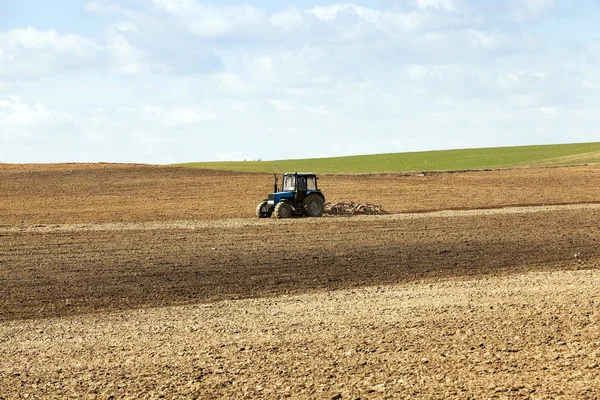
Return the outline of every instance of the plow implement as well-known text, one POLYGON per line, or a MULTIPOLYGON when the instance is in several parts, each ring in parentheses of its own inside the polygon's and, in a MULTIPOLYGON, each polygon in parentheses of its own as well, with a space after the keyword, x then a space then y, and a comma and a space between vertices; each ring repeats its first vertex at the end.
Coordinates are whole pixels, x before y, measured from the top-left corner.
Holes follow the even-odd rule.
POLYGON ((324 213, 332 215, 379 215, 388 214, 388 212, 384 210, 382 206, 368 203, 340 202, 334 203, 326 203, 324 213))

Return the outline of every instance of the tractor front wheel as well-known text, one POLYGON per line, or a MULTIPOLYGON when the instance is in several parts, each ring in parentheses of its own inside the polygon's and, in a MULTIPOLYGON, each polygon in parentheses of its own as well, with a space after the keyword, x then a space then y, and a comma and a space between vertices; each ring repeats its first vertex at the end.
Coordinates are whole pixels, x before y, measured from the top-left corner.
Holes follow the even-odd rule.
POLYGON ((288 202, 282 201, 276 205, 274 210, 274 214, 276 218, 290 218, 292 215, 292 210, 291 206, 288 202))
POLYGON ((261 201, 263 202, 259 203, 256 209, 256 214, 258 218, 270 218, 271 216, 271 212, 265 211, 263 211, 263 208, 269 203, 266 201, 261 201))
POLYGON ((310 217, 321 217, 324 211, 324 201, 322 197, 316 194, 309 194, 303 201, 303 212, 305 216, 310 217))

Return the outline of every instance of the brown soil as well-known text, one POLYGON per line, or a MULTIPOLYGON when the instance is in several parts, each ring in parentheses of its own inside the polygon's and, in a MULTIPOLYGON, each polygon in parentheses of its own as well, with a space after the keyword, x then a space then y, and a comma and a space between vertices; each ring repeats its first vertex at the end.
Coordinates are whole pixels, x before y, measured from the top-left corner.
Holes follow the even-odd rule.
POLYGON ((8 322, 1 324, 0 398, 141 398, 268 398, 333 399, 414 398, 437 399, 459 398, 590 399, 600 398, 600 323, 599 272, 589 270, 505 276, 474 280, 374 287, 272 298, 220 302, 212 304, 112 312, 63 318, 8 322))
POLYGON ((599 396, 600 329, 599 296, 596 289, 600 276, 600 206, 597 194, 600 178, 599 166, 442 174, 427 176, 323 176, 320 182, 329 201, 344 200, 382 204, 388 211, 437 211, 373 216, 281 220, 252 218, 255 204, 270 188, 270 176, 135 165, 71 165, 0 167, 0 398, 89 396, 93 397, 276 398, 414 398, 496 398, 594 398, 599 396))
MULTIPOLYGON (((273 188, 272 175, 239 173, 176 167, 162 167, 141 165, 84 164, 32 165, 0 165, 0 225, 116 222, 190 220, 252 217, 259 202, 273 188)), ((460 209, 490 208, 510 206, 587 203, 599 203, 600 165, 576 167, 523 169, 457 173, 438 173, 425 176, 375 175, 338 176, 328 175, 320 177, 319 184, 329 202, 350 201, 379 204, 392 213, 460 209)))

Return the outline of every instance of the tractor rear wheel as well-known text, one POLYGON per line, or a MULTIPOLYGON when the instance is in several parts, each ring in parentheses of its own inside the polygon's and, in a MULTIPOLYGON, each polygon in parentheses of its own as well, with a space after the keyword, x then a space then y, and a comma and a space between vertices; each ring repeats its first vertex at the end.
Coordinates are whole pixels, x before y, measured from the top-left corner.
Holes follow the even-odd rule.
POLYGON ((303 214, 308 217, 321 217, 324 211, 324 201, 322 197, 316 194, 309 194, 303 201, 303 214))
POLYGON ((274 210, 274 214, 276 218, 290 218, 292 215, 292 210, 291 206, 288 202, 282 201, 276 205, 274 210))
POLYGON ((266 201, 261 201, 263 202, 259 203, 256 209, 256 216, 259 218, 270 218, 271 216, 271 212, 267 212, 263 211, 263 207, 264 207, 269 203, 266 201))

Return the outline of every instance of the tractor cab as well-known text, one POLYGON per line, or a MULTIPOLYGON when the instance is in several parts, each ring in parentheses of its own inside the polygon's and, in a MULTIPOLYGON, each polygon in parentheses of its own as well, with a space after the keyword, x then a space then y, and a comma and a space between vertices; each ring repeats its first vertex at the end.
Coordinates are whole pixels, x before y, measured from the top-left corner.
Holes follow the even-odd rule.
POLYGON ((294 216, 301 216, 318 217, 323 214, 325 199, 323 194, 318 188, 318 179, 316 175, 312 173, 295 173, 284 173, 280 187, 278 184, 278 177, 274 173, 274 192, 269 194, 268 198, 259 203, 256 214, 260 218, 267 218, 273 215, 277 218, 288 218, 294 216))
POLYGON ((283 181, 282 185, 281 192, 288 191, 296 192, 300 192, 317 191, 317 179, 316 175, 309 173, 286 173, 283 177, 283 181))

